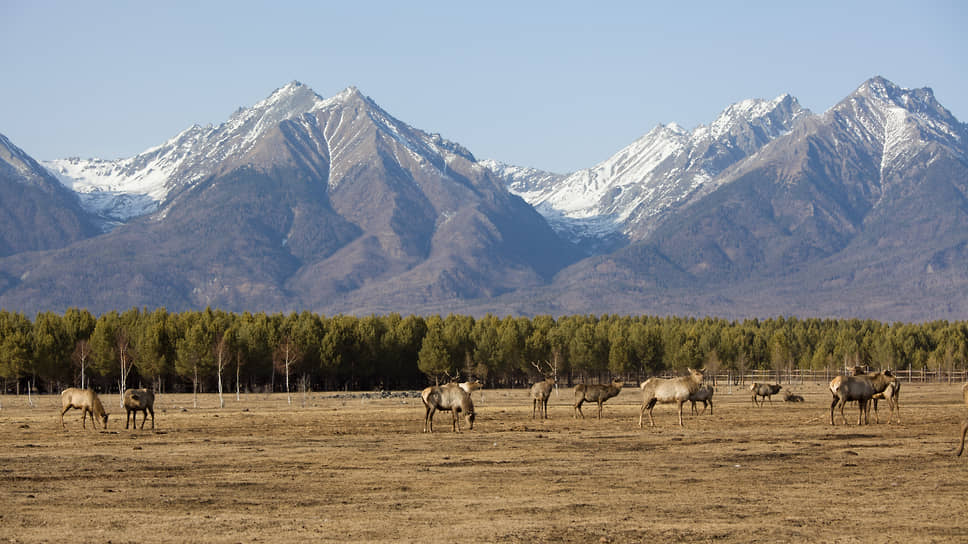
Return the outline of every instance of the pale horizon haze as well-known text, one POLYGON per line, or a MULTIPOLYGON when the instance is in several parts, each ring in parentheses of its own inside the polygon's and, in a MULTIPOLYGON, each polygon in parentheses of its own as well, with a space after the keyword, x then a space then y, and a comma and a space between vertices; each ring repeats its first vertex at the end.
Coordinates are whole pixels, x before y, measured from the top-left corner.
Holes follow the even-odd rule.
POLYGON ((0 89, 0 132, 39 161, 74 156, 111 159, 129 157, 165 142, 192 125, 222 124, 239 107, 250 107, 290 81, 299 80, 325 98, 353 85, 398 119, 426 132, 435 132, 468 148, 476 157, 563 173, 594 166, 661 123, 676 123, 686 128, 709 123, 730 104, 749 98, 769 99, 788 92, 816 114, 827 110, 875 75, 906 88, 932 87, 938 101, 964 123, 968 114, 968 3, 955 1, 897 2, 820 2, 798 5, 782 2, 492 2, 484 3, 404 2, 88 2, 0 0, 0 44, 4 59, 0 89))

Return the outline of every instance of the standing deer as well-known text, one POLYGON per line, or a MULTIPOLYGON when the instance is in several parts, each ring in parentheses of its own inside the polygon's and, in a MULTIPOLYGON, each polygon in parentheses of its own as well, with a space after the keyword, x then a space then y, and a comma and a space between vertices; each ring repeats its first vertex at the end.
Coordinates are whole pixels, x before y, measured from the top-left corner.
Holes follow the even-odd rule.
POLYGON ((541 413, 541 419, 548 419, 547 404, 552 391, 556 382, 555 378, 551 377, 532 385, 530 393, 533 402, 532 417, 534 420, 536 411, 541 413))
POLYGON ((549 363, 548 365, 551 372, 550 376, 544 373, 540 365, 534 362, 530 364, 535 367, 538 371, 545 375, 546 379, 533 384, 530 391, 530 395, 533 402, 532 411, 532 419, 535 419, 535 412, 540 412, 542 419, 548 419, 547 404, 551 393, 557 382, 557 363, 553 366, 549 363))
POLYGON ((426 409, 425 418, 424 432, 433 432, 432 423, 436 410, 450 410, 453 415, 453 432, 460 432, 460 412, 468 419, 469 429, 473 429, 475 417, 474 408, 470 395, 455 383, 449 383, 441 386, 431 386, 424 389, 421 396, 426 409))
POLYGON ((690 395, 689 400, 691 404, 691 412, 696 415, 702 415, 705 411, 708 404, 711 416, 713 413, 713 403, 712 398, 714 394, 714 389, 712 385, 703 385, 694 393, 690 395), (697 414, 697 410, 696 406, 697 402, 703 402, 703 410, 697 414))
POLYGON ((777 394, 783 387, 779 384, 752 383, 749 389, 752 393, 752 401, 754 405, 757 405, 757 401, 758 397, 763 397, 763 398, 758 405, 763 406, 768 399, 772 405, 771 396, 777 394))
POLYGON ((830 423, 834 426, 834 411, 836 406, 840 404, 840 411, 844 424, 848 424, 844 413, 844 408, 847 402, 857 401, 859 405, 858 425, 869 423, 869 417, 870 402, 874 396, 886 390, 889 385, 897 383, 896 377, 888 371, 848 376, 838 376, 831 380, 829 388, 833 396, 830 411, 830 423))
POLYGON ((152 424, 151 428, 154 429, 155 419, 153 408, 154 400, 154 395, 153 391, 142 389, 127 389, 124 393, 123 404, 126 410, 126 422, 125 429, 128 429, 129 422, 133 422, 133 427, 137 427, 137 411, 143 412, 143 419, 141 429, 143 429, 149 411, 152 418, 152 424))
POLYGON ((96 431, 97 425, 97 419, 101 419, 105 431, 107 427, 108 415, 105 411, 103 406, 98 396, 93 390, 73 388, 68 388, 61 393, 62 401, 62 406, 61 417, 62 427, 66 428, 63 418, 64 414, 71 409, 78 409, 82 410, 82 427, 86 429, 86 422, 87 414, 91 413, 92 426, 96 431))
POLYGON ((598 418, 602 419, 603 407, 604 402, 613 397, 617 396, 620 392, 624 384, 624 380, 618 379, 612 381, 610 385, 598 384, 594 384, 590 385, 580 384, 575 387, 575 399, 574 410, 576 419, 579 415, 583 420, 584 416, 581 407, 585 401, 596 402, 598 409, 598 418))
MULTIPOLYGON (((875 422, 879 424, 878 405, 878 400, 883 399, 887 400, 890 410, 888 424, 892 422, 895 412, 897 413, 897 421, 900 425, 899 404, 899 396, 901 384, 896 380, 887 384, 886 388, 872 396, 872 401, 875 418, 875 422)), ((853 376, 867 376, 876 380, 882 372, 867 372, 866 367, 856 366, 853 369, 853 376)), ((890 370, 886 370, 882 373, 887 376, 893 376, 890 370)), ((869 403, 866 410, 868 417, 869 415, 870 407, 869 403)))
POLYGON ((647 380, 640 385, 643 397, 643 402, 640 412, 639 428, 642 427, 644 412, 648 410, 650 418, 650 426, 654 426, 653 409, 656 403, 677 403, 679 410, 679 426, 683 427, 682 414, 683 405, 701 387, 704 376, 704 370, 687 369, 690 375, 669 379, 653 377, 647 380))

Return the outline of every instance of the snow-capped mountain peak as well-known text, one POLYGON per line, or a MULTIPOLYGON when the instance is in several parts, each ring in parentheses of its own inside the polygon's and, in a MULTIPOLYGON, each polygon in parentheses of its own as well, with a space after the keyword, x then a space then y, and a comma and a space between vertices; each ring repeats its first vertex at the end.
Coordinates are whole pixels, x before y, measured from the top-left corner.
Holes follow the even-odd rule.
POLYGON ((248 108, 240 108, 225 122, 217 126, 193 125, 162 144, 148 149, 132 158, 113 160, 69 158, 44 162, 45 166, 66 186, 78 193, 84 206, 111 224, 154 212, 175 188, 193 183, 224 166, 225 161, 244 156, 267 130, 284 121, 321 109, 345 103, 361 95, 355 87, 350 87, 330 99, 323 99, 304 84, 294 81, 271 93, 267 98, 248 108))
POLYGON ((323 132, 316 131, 319 116, 331 109, 352 108, 352 116, 362 115, 416 155, 433 157, 430 162, 445 170, 449 156, 459 156, 475 161, 468 150, 435 134, 425 134, 392 117, 352 85, 330 98, 322 98, 307 86, 297 81, 291 81, 251 107, 238 109, 225 122, 215 126, 193 125, 166 142, 127 159, 113 160, 71 158, 48 161, 43 163, 63 184, 77 193, 86 209, 103 218, 109 226, 156 211, 176 189, 190 186, 202 179, 226 168, 245 163, 264 135, 287 121, 294 121, 305 136, 319 139, 323 148, 330 148, 329 141, 343 125, 344 115, 336 115, 323 132))
POLYGON ((965 126, 935 99, 933 92, 930 88, 910 89, 902 88, 878 75, 863 83, 851 94, 824 114, 825 118, 839 127, 844 133, 871 147, 881 158, 881 177, 885 178, 890 172, 905 169, 907 160, 917 155, 921 149, 930 144, 941 145, 957 156, 966 158, 965 147, 968 136, 965 126))
POLYGON ((547 183, 509 184, 509 188, 536 207, 556 229, 574 241, 596 244, 595 240, 617 235, 633 240, 646 236, 666 213, 714 189, 716 175, 739 160, 753 154, 762 146, 790 130, 794 123, 808 112, 788 93, 771 100, 750 99, 729 106, 709 125, 701 125, 690 131, 675 123, 660 124, 633 143, 594 167, 576 172, 561 180, 551 180, 547 183))

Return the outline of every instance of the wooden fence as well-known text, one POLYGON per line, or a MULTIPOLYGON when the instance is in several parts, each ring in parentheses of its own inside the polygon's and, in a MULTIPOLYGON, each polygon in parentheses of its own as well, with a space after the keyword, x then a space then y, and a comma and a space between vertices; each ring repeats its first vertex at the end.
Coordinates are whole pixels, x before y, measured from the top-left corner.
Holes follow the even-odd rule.
MULTIPOLYGON (((763 370, 753 370, 742 373, 723 371, 714 374, 706 373, 706 380, 715 383, 730 383, 737 385, 759 382, 799 384, 806 383, 820 383, 825 384, 838 375, 849 375, 851 371, 817 370, 804 370, 794 369, 789 371, 763 370)), ((893 374, 902 382, 929 383, 962 383, 968 381, 968 371, 964 370, 892 370, 893 374)))

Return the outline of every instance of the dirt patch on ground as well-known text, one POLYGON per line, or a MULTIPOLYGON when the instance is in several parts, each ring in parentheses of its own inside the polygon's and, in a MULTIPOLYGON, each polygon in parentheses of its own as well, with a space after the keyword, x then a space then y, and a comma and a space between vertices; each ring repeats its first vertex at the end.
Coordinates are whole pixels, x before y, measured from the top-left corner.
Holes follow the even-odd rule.
POLYGON ((60 428, 59 397, 40 397, 28 408, 24 398, 3 397, 0 421, 0 539, 13 542, 177 542, 344 541, 599 542, 677 541, 758 542, 794 541, 853 542, 968 542, 968 459, 954 457, 960 421, 966 416, 959 385, 903 385, 900 425, 887 425, 884 404, 880 425, 856 426, 856 407, 846 411, 850 426, 829 426, 829 396, 821 383, 792 386, 807 402, 790 404, 776 399, 760 409, 752 406, 747 390, 717 385, 714 415, 688 416, 681 430, 671 404, 655 408, 656 428, 638 429, 639 393, 629 388, 606 404, 603 419, 573 420, 569 388, 549 402, 550 421, 531 420, 531 405, 524 389, 475 392, 477 426, 459 435, 450 432, 450 414, 438 414, 433 436, 421 433, 424 409, 418 398, 363 399, 347 394, 313 393, 304 408, 299 397, 290 408, 284 395, 246 395, 218 410, 215 395, 204 395, 195 409, 189 395, 159 395, 155 430, 126 430, 117 394, 101 398, 111 415, 108 432, 83 431, 77 410, 66 415, 67 430, 60 428))

